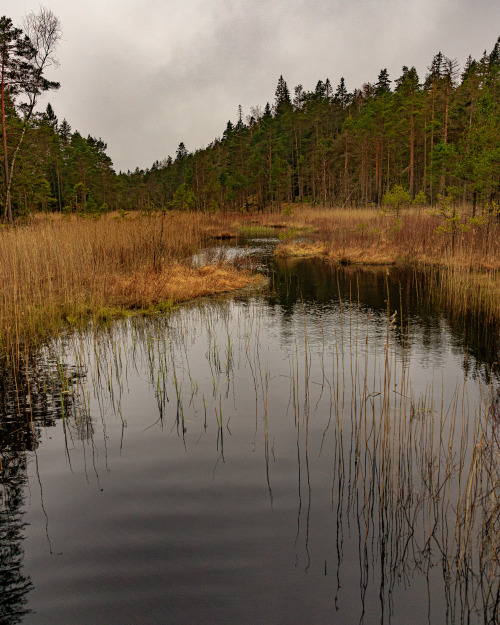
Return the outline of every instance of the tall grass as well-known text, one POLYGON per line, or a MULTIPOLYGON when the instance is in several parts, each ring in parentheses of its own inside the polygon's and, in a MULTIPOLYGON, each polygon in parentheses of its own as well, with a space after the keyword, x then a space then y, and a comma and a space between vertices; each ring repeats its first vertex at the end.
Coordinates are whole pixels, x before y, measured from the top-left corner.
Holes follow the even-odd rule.
POLYGON ((120 311, 155 306, 165 307, 190 298, 243 287, 253 280, 250 275, 219 263, 200 268, 190 267, 190 258, 209 238, 227 230, 231 225, 226 217, 171 213, 152 215, 109 216, 98 220, 49 218, 39 215, 27 226, 0 230, 0 358, 18 363, 20 351, 59 330, 62 324, 74 325, 91 317, 104 319, 120 311))
POLYGON ((442 231, 447 222, 443 217, 427 210, 409 210, 397 218, 376 209, 349 210, 294 207, 281 214, 224 214, 208 215, 185 213, 110 215, 97 220, 90 219, 35 216, 30 224, 13 229, 0 229, 0 359, 19 360, 19 351, 60 329, 62 324, 75 325, 90 317, 104 319, 130 309, 154 307, 164 308, 193 297, 239 288, 252 282, 249 275, 218 264, 197 268, 191 267, 188 259, 212 237, 227 237, 272 226, 284 241, 276 252, 287 255, 317 255, 343 263, 399 263, 439 269, 439 293, 447 304, 461 310, 485 310, 490 320, 500 320, 499 251, 499 225, 485 219, 471 223, 466 214, 462 219, 463 228, 456 228, 451 232, 442 231))
POLYGON ((399 219, 393 214, 385 213, 378 209, 349 210, 341 209, 316 209, 307 207, 293 211, 293 215, 286 217, 291 227, 314 227, 314 234, 297 238, 298 233, 278 246, 276 254, 286 256, 318 256, 344 264, 356 263, 367 264, 399 264, 433 270, 429 275, 439 282, 439 292, 446 304, 458 308, 462 311, 483 311, 492 320, 500 321, 500 223, 486 216, 474 219, 465 210, 455 225, 436 211, 420 209, 413 209, 402 213, 399 219))
MULTIPOLYGON (((303 208, 295 211, 288 217, 290 226, 312 226, 316 231, 311 241, 323 244, 323 254, 332 260, 351 262, 384 264, 401 261, 420 261, 439 265, 488 270, 500 270, 500 223, 477 220, 471 222, 465 214, 461 220, 462 226, 453 230, 448 221, 435 211, 419 209, 407 210, 398 219, 394 214, 385 213, 378 209, 364 209, 360 210, 303 208)), ((301 248, 300 244, 296 249, 298 254, 301 248)), ((291 253, 294 245, 289 245, 291 253)), ((307 250, 305 243, 302 249, 307 250)))

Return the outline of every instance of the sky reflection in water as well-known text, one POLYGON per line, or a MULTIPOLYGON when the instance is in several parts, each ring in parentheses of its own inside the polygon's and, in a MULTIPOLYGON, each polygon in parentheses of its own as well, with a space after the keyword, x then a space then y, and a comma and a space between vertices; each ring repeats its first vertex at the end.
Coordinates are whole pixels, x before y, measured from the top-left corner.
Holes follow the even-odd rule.
POLYGON ((462 321, 443 314, 415 276, 396 272, 342 269, 312 261, 277 262, 268 293, 187 307, 164 319, 131 319, 60 341, 41 357, 38 372, 31 375, 31 400, 19 399, 7 384, 2 391, 3 515, 0 520, 3 561, 1 623, 245 623, 404 622, 410 612, 414 623, 480 622, 495 617, 498 592, 497 510, 491 499, 498 494, 496 420, 490 406, 497 380, 488 375, 498 349, 492 337, 472 343, 462 321), (26 419, 35 423, 35 435, 26 419))

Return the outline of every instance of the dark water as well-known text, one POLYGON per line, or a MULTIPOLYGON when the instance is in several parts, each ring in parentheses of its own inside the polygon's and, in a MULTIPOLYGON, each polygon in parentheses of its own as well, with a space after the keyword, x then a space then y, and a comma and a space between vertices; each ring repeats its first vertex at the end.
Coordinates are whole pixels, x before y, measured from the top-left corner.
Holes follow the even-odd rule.
POLYGON ((342 268, 314 261, 269 261, 270 242, 252 242, 254 257, 271 273, 268 291, 183 307, 168 318, 130 319, 61 340, 27 365, 29 385, 2 380, 0 437, 2 468, 0 623, 66 624, 111 623, 470 623, 497 622, 499 585, 498 414, 496 409, 498 338, 493 329, 441 310, 418 276, 395 271, 342 268))

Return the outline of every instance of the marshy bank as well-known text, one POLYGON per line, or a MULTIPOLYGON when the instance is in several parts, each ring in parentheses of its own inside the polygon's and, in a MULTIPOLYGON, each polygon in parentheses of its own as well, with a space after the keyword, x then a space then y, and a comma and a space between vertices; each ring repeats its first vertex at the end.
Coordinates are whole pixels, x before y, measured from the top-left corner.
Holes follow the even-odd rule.
POLYGON ((276 255, 290 257, 318 257, 344 265, 394 265, 417 269, 426 273, 429 280, 439 287, 435 291, 442 299, 443 305, 452 307, 465 314, 483 313, 491 322, 500 323, 500 221, 497 207, 472 216, 472 209, 465 207, 460 211, 450 212, 420 208, 403 211, 398 215, 378 209, 345 210, 341 209, 297 209, 290 217, 290 227, 282 233, 282 243, 276 249, 276 255))
POLYGON ((103 217, 99 219, 36 215, 30 224, 0 230, 0 357, 16 367, 23 356, 66 327, 78 327, 90 320, 100 322, 135 311, 150 312, 165 312, 178 303, 198 297, 226 292, 261 283, 261 278, 234 264, 212 262, 202 267, 193 266, 190 259, 211 240, 227 232, 233 223, 225 216, 207 216, 175 213, 131 214, 122 213, 103 217))

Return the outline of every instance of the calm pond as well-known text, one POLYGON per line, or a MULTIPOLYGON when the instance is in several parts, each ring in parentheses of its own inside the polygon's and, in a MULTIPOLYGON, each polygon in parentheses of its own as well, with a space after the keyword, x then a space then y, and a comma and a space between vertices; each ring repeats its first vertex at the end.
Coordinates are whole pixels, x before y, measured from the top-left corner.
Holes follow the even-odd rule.
POLYGON ((66 337, 47 347, 28 368, 27 382, 16 386, 5 376, 0 384, 1 509, 0 514, 0 624, 55 624, 266 623, 497 623, 499 602, 500 526, 498 459, 500 412, 497 372, 498 334, 479 320, 458 318, 443 310, 419 276, 391 269, 343 268, 313 260, 272 260, 273 240, 251 240, 229 250, 230 256, 250 254, 270 276, 266 290, 191 304, 166 317, 128 319, 66 337))

